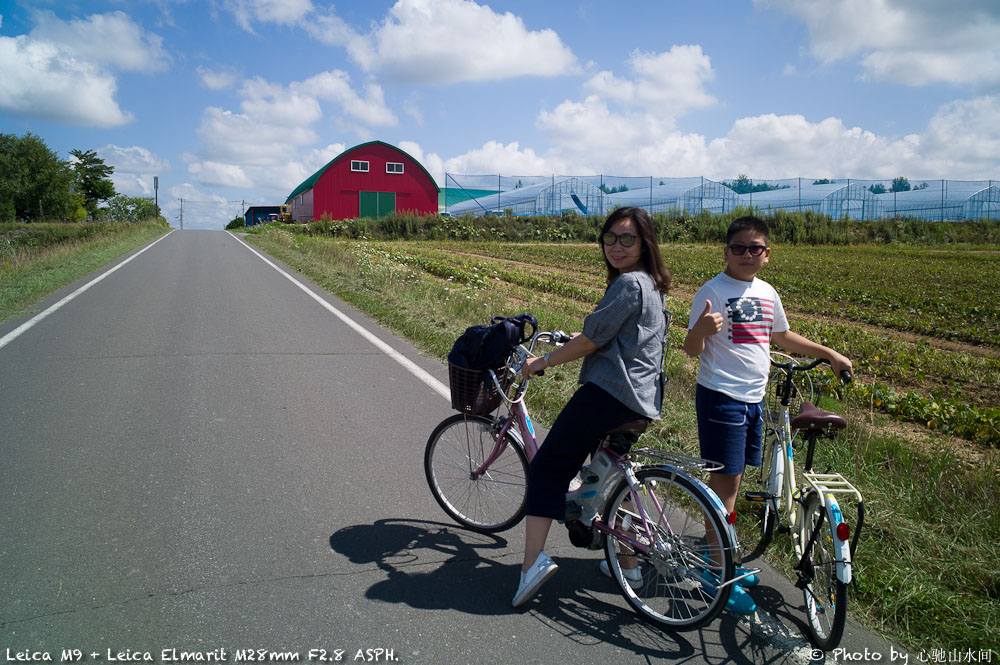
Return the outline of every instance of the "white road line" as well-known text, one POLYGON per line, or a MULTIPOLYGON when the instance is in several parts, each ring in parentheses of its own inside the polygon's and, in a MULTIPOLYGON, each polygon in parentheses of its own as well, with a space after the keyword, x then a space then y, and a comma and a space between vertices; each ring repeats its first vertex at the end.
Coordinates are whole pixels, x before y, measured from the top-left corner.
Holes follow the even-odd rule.
POLYGON ((231 236, 255 255, 290 281, 326 309, 387 355, 397 362, 432 389, 444 398, 450 401, 451 397, 450 389, 430 374, 411 361, 403 354, 397 351, 347 316, 328 302, 317 295, 305 285, 289 274, 249 245, 230 232, 231 236))
POLYGON ((71 301, 75 298, 148 250, 171 234, 175 230, 171 231, 148 245, 117 265, 76 290, 45 310, 29 320, 0 339, 0 350, 4 347, 38 323, 71 301))

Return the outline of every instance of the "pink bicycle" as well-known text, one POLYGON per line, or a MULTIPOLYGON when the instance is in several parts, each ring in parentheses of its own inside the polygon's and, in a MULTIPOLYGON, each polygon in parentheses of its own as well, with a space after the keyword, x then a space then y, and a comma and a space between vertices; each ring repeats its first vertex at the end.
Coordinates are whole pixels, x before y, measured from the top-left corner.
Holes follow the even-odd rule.
MULTIPOLYGON (((672 630, 696 629, 715 618, 726 605, 735 576, 738 554, 733 526, 735 514, 727 515, 719 499, 696 475, 721 468, 707 460, 650 448, 631 449, 648 424, 637 420, 605 434, 589 466, 581 469, 582 486, 567 495, 566 525, 574 546, 604 550, 609 569, 625 599, 645 621, 672 630), (638 566, 622 567, 625 559, 638 566)), ((515 347, 503 369, 474 372, 450 366, 453 406, 461 412, 442 421, 427 439, 424 462, 427 481, 437 502, 459 525, 480 532, 499 532, 515 526, 524 516, 528 464, 539 448, 524 399, 531 382, 521 380, 520 369, 539 341, 559 346, 570 339, 564 332, 556 331, 535 333, 528 344, 515 347), (507 415, 499 415, 501 403, 507 404, 507 415)))

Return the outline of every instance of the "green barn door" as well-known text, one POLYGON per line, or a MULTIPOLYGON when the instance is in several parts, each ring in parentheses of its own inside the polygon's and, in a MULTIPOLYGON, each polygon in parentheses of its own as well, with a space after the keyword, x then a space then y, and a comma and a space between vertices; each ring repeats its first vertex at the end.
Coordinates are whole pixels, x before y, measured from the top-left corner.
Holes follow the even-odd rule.
POLYGON ((359 216, 363 218, 377 218, 386 215, 395 211, 395 192, 381 192, 359 191, 359 216))

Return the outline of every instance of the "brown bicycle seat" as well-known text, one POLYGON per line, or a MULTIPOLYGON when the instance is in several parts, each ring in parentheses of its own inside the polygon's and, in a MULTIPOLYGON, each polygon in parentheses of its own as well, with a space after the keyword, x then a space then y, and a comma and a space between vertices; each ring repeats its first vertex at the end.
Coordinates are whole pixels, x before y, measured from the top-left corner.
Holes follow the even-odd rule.
POLYGON ((633 420, 625 423, 616 428, 607 431, 603 434, 607 435, 619 433, 629 433, 642 434, 647 429, 649 422, 648 420, 633 420))
POLYGON ((832 429, 839 430, 845 428, 847 424, 846 420, 842 415, 818 409, 811 402, 803 402, 801 413, 791 421, 791 427, 795 429, 832 429))

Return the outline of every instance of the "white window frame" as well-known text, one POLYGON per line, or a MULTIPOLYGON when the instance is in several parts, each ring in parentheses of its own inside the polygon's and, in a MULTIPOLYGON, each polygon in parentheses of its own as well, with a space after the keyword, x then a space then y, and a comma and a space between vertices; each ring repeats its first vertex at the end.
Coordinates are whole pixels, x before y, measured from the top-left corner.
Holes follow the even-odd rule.
POLYGON ((404 174, 404 164, 400 162, 386 162, 386 174, 404 174), (398 166, 398 170, 390 170, 390 166, 398 166))
POLYGON ((350 167, 352 172, 369 172, 369 162, 364 160, 351 160, 351 164, 350 167))

